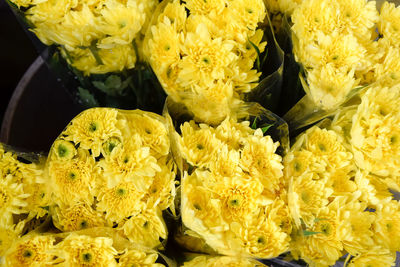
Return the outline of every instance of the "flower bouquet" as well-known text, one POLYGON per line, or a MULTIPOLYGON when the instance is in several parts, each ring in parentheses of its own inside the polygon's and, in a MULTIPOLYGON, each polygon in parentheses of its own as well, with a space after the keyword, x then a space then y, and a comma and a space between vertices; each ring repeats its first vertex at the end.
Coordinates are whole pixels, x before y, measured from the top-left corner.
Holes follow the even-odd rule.
POLYGON ((156 0, 138 0, 120 1, 116 0, 102 1, 62 1, 50 0, 40 1, 10 0, 9 3, 15 12, 34 35, 29 34, 40 47, 40 53, 45 60, 68 91, 82 104, 88 107, 99 106, 108 106, 126 108, 141 108, 161 112, 162 107, 165 96, 162 90, 144 59, 142 45, 144 36, 152 14, 158 3, 156 0), (36 41, 37 37, 43 44, 36 41), (49 46, 44 50, 43 45, 49 46))

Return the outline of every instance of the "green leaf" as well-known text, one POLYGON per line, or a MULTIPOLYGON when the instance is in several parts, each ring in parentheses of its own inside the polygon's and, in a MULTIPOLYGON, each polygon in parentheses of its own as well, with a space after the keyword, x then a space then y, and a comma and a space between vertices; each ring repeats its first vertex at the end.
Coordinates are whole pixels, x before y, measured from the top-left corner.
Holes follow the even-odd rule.
POLYGON ((106 93, 108 92, 108 88, 103 82, 99 81, 92 81, 93 85, 98 89, 106 93))
POLYGON ((273 126, 275 124, 263 124, 261 127, 261 129, 263 133, 264 135, 266 131, 267 132, 269 128, 273 126))
POLYGON ((257 53, 256 63, 256 67, 259 72, 261 71, 260 56, 261 54, 259 49, 257 45, 256 45, 248 39, 248 41, 256 51, 257 53))
POLYGON ((263 69, 263 67, 266 61, 268 53, 268 48, 265 48, 264 56, 261 62, 261 64, 260 68, 263 69))
POLYGON ((81 87, 78 87, 79 95, 81 99, 87 106, 92 107, 99 106, 99 104, 98 102, 92 94, 87 90, 81 87))
POLYGON ((104 64, 101 59, 101 58, 98 53, 98 49, 95 44, 96 43, 92 43, 89 47, 89 49, 94 57, 98 65, 104 65, 104 64))
POLYGON ((256 129, 257 127, 256 122, 257 118, 256 116, 251 126, 252 129, 256 129))
POLYGON ((309 236, 317 234, 321 234, 323 232, 315 232, 311 231, 303 230, 303 235, 305 236, 309 236))
POLYGON ((115 90, 119 90, 121 86, 121 78, 119 76, 115 75, 112 75, 108 76, 104 84, 108 89, 115 90))

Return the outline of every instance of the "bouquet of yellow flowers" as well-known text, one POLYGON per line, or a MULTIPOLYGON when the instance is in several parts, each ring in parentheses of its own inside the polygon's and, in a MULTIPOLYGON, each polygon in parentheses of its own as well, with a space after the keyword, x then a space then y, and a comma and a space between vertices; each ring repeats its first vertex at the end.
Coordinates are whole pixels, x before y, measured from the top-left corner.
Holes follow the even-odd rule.
POLYGON ((79 96, 81 102, 87 106, 96 106, 103 105, 130 108, 140 107, 160 111, 164 97, 162 90, 152 77, 152 72, 145 62, 142 50, 143 39, 153 12, 158 4, 158 0, 131 0, 125 1, 113 0, 101 1, 39 0, 10 0, 10 5, 16 9, 18 13, 22 15, 30 29, 41 42, 51 47, 41 55, 47 58, 52 68, 73 94, 79 96))
POLYGON ((100 226, 107 226, 115 228, 130 240, 141 245, 153 248, 161 245, 161 241, 167 238, 168 231, 162 216, 162 211, 168 209, 174 214, 175 178, 175 165, 170 156, 170 144, 164 120, 161 116, 151 113, 137 110, 131 111, 120 111, 113 109, 96 108, 85 111, 72 120, 52 146, 46 165, 49 185, 53 191, 52 195, 55 205, 51 207, 54 226, 63 231, 71 231, 100 226))
MULTIPOLYGON (((228 116, 232 115, 243 103, 247 95, 259 84, 267 54, 263 53, 267 44, 265 40, 264 29, 260 25, 266 18, 266 10, 263 0, 205 1, 198 1, 188 0, 183 3, 177 0, 171 1, 165 0, 159 6, 145 39, 145 53, 157 77, 167 94, 176 102, 183 103, 196 120, 217 125, 228 116)), ((266 98, 265 90, 259 89, 266 98)))

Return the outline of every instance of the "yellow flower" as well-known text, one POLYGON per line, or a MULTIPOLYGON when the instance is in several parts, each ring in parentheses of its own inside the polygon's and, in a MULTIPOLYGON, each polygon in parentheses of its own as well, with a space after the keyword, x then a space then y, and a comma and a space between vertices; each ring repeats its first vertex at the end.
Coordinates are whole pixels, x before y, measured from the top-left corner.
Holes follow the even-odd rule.
POLYGON ((229 3, 229 10, 233 20, 232 24, 236 23, 240 24, 239 29, 245 29, 248 31, 255 31, 257 24, 263 22, 266 14, 266 9, 263 0, 234 0, 229 3))
POLYGON ((135 133, 139 134, 143 142, 143 146, 150 147, 151 151, 149 152, 157 158, 161 156, 165 156, 169 153, 170 143, 167 130, 165 123, 164 118, 160 116, 155 116, 155 114, 149 113, 137 114, 131 113, 133 114, 125 114, 130 130, 135 133))
POLYGON ((156 207, 152 208, 143 209, 141 213, 126 220, 120 228, 128 239, 133 242, 150 248, 154 248, 160 245, 160 239, 167 239, 167 228, 163 219, 161 211, 156 207))
POLYGON ((170 22, 172 24, 175 26, 175 29, 180 31, 184 29, 185 27, 187 15, 185 8, 185 5, 181 4, 179 0, 174 0, 174 1, 167 3, 167 4, 162 12, 158 18, 158 23, 164 23, 166 17, 170 22))
POLYGON ((360 168, 380 176, 400 176, 400 172, 398 167, 400 163, 398 155, 400 154, 400 113, 399 109, 400 101, 400 86, 397 85, 390 88, 372 87, 365 93, 359 106, 356 114, 353 119, 353 125, 351 131, 351 140, 354 156, 356 163, 360 168))
POLYGON ((169 65, 173 64, 173 65, 177 64, 180 58, 179 51, 179 39, 181 35, 170 21, 167 20, 156 25, 151 27, 151 31, 152 37, 148 42, 149 50, 149 57, 150 63, 155 70, 159 73, 168 68, 169 65))
POLYGON ((83 235, 79 235, 75 233, 71 233, 61 242, 56 245, 56 248, 60 253, 59 257, 65 260, 64 264, 68 266, 91 266, 108 267, 117 266, 117 263, 114 257, 117 255, 117 251, 112 246, 113 241, 111 238, 103 237, 91 237, 83 235))
POLYGON ((278 189, 277 186, 281 177, 283 176, 283 171, 282 173, 283 166, 281 162, 282 158, 278 155, 275 152, 279 145, 279 141, 274 143, 270 136, 263 137, 261 129, 257 129, 254 134, 254 135, 247 138, 246 143, 241 153, 240 165, 244 171, 248 172, 252 177, 260 179, 266 189, 272 192, 278 189))
POLYGON ((222 177, 230 177, 232 178, 236 176, 243 175, 242 169, 241 169, 239 165, 240 161, 240 155, 239 151, 235 150, 229 150, 227 145, 223 146, 218 156, 215 160, 211 162, 210 169, 213 174, 218 175, 222 177))
POLYGON ((201 234, 206 231, 206 227, 213 228, 217 228, 225 224, 222 218, 221 209, 222 205, 218 199, 214 199, 211 191, 206 187, 201 185, 202 178, 199 172, 195 171, 190 177, 186 172, 182 182, 181 195, 182 201, 181 210, 183 223, 189 228, 201 234))
POLYGON ((214 159, 222 144, 215 136, 209 128, 199 128, 192 120, 190 123, 186 122, 180 127, 182 135, 178 137, 180 150, 186 160, 192 165, 198 167, 209 166, 214 159))
POLYGON ((289 178, 293 176, 299 176, 306 172, 314 173, 322 173, 326 171, 326 169, 323 163, 319 162, 318 157, 311 152, 307 150, 296 151, 290 152, 284 156, 284 166, 285 176, 289 178))
POLYGON ((247 137, 255 132, 250 126, 250 121, 236 122, 234 119, 226 118, 215 130, 216 137, 228 145, 229 149, 237 150, 245 145, 245 141, 247 137))
POLYGON ((118 146, 112 150, 111 155, 98 163, 104 170, 104 174, 107 179, 108 186, 114 186, 122 181, 133 182, 139 191, 146 191, 153 181, 149 178, 154 176, 157 172, 161 170, 157 163, 157 160, 150 153, 150 148, 142 145, 141 137, 137 134, 133 134, 122 146, 118 146))
POLYGON ((9 249, 4 257, 5 266, 43 266, 51 261, 52 257, 49 250, 53 249, 53 243, 55 242, 55 238, 50 236, 44 236, 37 234, 29 234, 16 240, 10 249, 9 249))
POLYGON ((189 261, 184 262, 182 266, 185 267, 217 267, 221 266, 232 267, 250 267, 263 266, 260 263, 252 259, 232 257, 226 256, 198 256, 189 261))
POLYGON ((113 47, 108 49, 94 48, 95 52, 98 56, 98 59, 95 59, 94 52, 87 48, 79 48, 81 47, 74 48, 68 51, 64 50, 60 50, 62 54, 71 65, 84 73, 84 75, 97 74, 104 74, 110 72, 119 72, 125 69, 130 69, 135 67, 136 62, 137 58, 134 47, 130 44, 125 45, 117 45, 113 47))
POLYGON ((232 51, 234 45, 231 41, 226 41, 221 38, 212 39, 208 29, 205 24, 199 24, 196 29, 196 32, 188 32, 181 48, 182 58, 177 65, 181 69, 178 75, 177 83, 182 87, 189 87, 195 84, 201 84, 205 87, 210 86, 217 80, 226 78, 226 73, 230 73, 229 66, 237 57, 232 51))
MULTIPOLYGON (((41 25, 42 22, 45 25, 53 25, 62 22, 64 17, 69 11, 71 8, 75 8, 77 5, 77 1, 67 0, 48 0, 46 1, 36 1, 41 3, 38 3, 33 6, 26 11, 26 15, 29 20, 36 26, 41 25)), ((26 2, 26 0, 23 1, 26 2)))
POLYGON ((18 8, 25 7, 34 6, 41 3, 42 2, 47 1, 45 0, 14 0, 10 2, 14 3, 13 4, 17 5, 18 8))
POLYGON ((337 215, 339 208, 336 200, 336 203, 331 203, 329 207, 325 207, 320 209, 317 214, 317 219, 312 227, 308 228, 307 231, 314 232, 316 233, 308 236, 307 236, 300 232, 296 234, 292 252, 293 254, 299 253, 302 259, 312 266, 324 266, 333 265, 342 255, 343 246, 337 234, 339 222, 339 219, 337 215))
POLYGON ((368 204, 369 207, 375 208, 386 199, 391 199, 392 195, 388 187, 385 183, 381 178, 371 174, 366 174, 360 171, 356 173, 354 180, 356 184, 358 189, 361 193, 360 200, 368 204))
MULTIPOLYGON (((317 33, 320 32, 327 34, 331 33, 340 26, 341 23, 338 16, 337 17, 338 4, 337 2, 329 1, 311 0, 313 1, 302 1, 301 5, 296 9, 294 11, 291 18, 293 23, 292 29, 297 38, 301 39, 300 42, 308 43, 310 39, 311 40, 315 38, 317 33)), ((294 46, 297 46, 296 42, 294 42, 294 46)), ((300 48, 304 45, 300 44, 300 48)))
MULTIPOLYGON (((239 237, 242 244, 242 248, 243 252, 244 252, 252 257, 263 258, 269 258, 276 257, 281 254, 287 251, 289 247, 289 238, 287 234, 281 231, 281 229, 272 221, 268 220, 265 216, 265 211, 261 211, 260 214, 253 224, 246 227, 242 226, 237 223, 233 223, 231 226, 233 232, 239 237)), ((232 254, 232 252, 224 252, 228 254, 232 254)))
POLYGON ((73 158, 76 154, 77 152, 75 147, 73 143, 61 139, 56 141, 55 141, 52 147, 53 153, 61 160, 69 160, 73 158))
POLYGON ((261 194, 263 190, 263 185, 256 179, 249 180, 237 177, 232 178, 228 177, 222 179, 216 183, 213 189, 214 192, 220 200, 222 205, 221 210, 221 214, 224 220, 230 223, 234 221, 241 221, 239 222, 250 220, 254 216, 254 212, 257 212, 258 205, 261 204, 261 194))
POLYGON ((55 23, 51 21, 45 21, 35 24, 35 26, 32 30, 43 43, 50 45, 55 43, 64 46, 68 49, 71 50, 76 47, 82 46, 85 47, 89 47, 93 41, 98 39, 104 36, 97 24, 98 19, 88 5, 84 5, 78 10, 71 10, 64 15, 62 21, 55 23))
POLYGON ((396 254, 384 248, 379 247, 377 248, 371 249, 363 253, 358 255, 350 260, 348 267, 361 267, 384 266, 395 266, 396 254))
POLYGON ((48 183, 36 183, 32 184, 24 185, 24 192, 30 195, 26 200, 27 204, 26 208, 29 212, 29 217, 33 218, 34 217, 38 218, 42 217, 48 213, 47 208, 53 204, 51 197, 51 192, 49 192, 48 183))
POLYGON ((148 253, 142 251, 136 250, 128 250, 124 252, 124 254, 119 258, 119 262, 118 266, 121 267, 141 266, 146 267, 160 267, 165 265, 159 263, 155 263, 158 258, 158 257, 157 253, 152 252, 148 252, 148 253))
POLYGON ((333 193, 333 190, 325 186, 325 181, 321 180, 313 180, 315 174, 307 172, 297 177, 291 177, 289 182, 288 197, 288 202, 289 208, 291 215, 295 222, 297 226, 300 226, 300 220, 304 221, 305 225, 311 225, 313 222, 318 211, 329 203, 328 197, 333 193))
MULTIPOLYGON (((297 9, 299 5, 304 1, 302 0, 279 0, 278 2, 277 0, 279 7, 280 11, 288 15, 291 15, 295 9, 297 9)), ((267 2, 272 2, 268 0, 267 2)), ((267 10, 271 10, 269 9, 267 8, 267 10)))
POLYGON ((339 105, 345 101, 346 97, 353 88, 357 87, 359 80, 356 80, 354 76, 354 69, 348 70, 335 69, 332 65, 326 65, 319 69, 314 69, 308 72, 307 76, 307 80, 309 84, 310 94, 314 102, 319 106, 326 110, 332 109, 339 105))
POLYGON ((207 1, 199 0, 185 0, 186 4, 186 8, 190 10, 190 14, 197 14, 206 15, 212 18, 215 18, 223 12, 226 7, 227 3, 227 1, 223 0, 207 1))
POLYGON ((381 7, 380 13, 380 17, 378 25, 378 29, 380 34, 382 34, 385 39, 389 40, 391 45, 395 46, 399 46, 400 40, 400 27, 398 26, 398 22, 400 19, 400 8, 396 7, 394 3, 384 2, 381 7))
POLYGON ((84 203, 77 203, 68 207, 55 207, 52 214, 53 222, 56 227, 62 231, 67 232, 72 231, 76 231, 89 228, 104 226, 106 225, 105 218, 104 220, 103 215, 95 210, 90 206, 84 203))
POLYGON ((338 231, 339 237, 342 241, 345 250, 352 255, 356 255, 363 252, 368 251, 368 249, 374 246, 373 236, 374 234, 371 228, 372 224, 375 220, 375 214, 365 209, 368 207, 365 203, 361 203, 357 200, 352 200, 345 205, 341 205, 339 209, 339 214, 340 226, 338 227, 338 231))
POLYGON ((346 33, 352 33, 360 39, 371 39, 371 34, 374 29, 379 17, 376 7, 376 3, 370 1, 356 0, 347 1, 345 0, 334 1, 339 4, 340 22, 344 25, 340 29, 346 33))
POLYGON ((374 238, 376 242, 385 248, 388 248, 391 252, 400 251, 400 206, 399 201, 393 200, 389 202, 383 203, 377 207, 376 214, 376 219, 374 223, 374 238))
POLYGON ((27 184, 31 184, 37 182, 43 182, 42 174, 43 172, 41 168, 37 164, 33 163, 23 163, 17 159, 17 154, 9 151, 0 156, 0 179, 6 179, 9 175, 12 182, 20 184, 22 183, 27 184))
POLYGON ((143 194, 137 190, 134 184, 130 182, 122 182, 111 188, 105 188, 101 189, 99 194, 97 197, 98 202, 96 208, 99 211, 105 213, 105 217, 111 224, 117 221, 117 223, 130 216, 134 216, 142 210, 144 203, 141 202, 141 198, 143 197, 143 194))
POLYGON ((71 123, 63 133, 66 140, 72 141, 76 144, 79 144, 80 148, 86 149, 90 149, 94 157, 99 156, 102 144, 108 139, 115 136, 117 137, 121 135, 120 130, 116 127, 117 121, 117 110, 113 109, 97 108, 90 109, 83 112, 72 120, 71 123))
POLYGON ((0 179, 0 225, 9 225, 13 223, 12 214, 19 214, 27 212, 26 206, 28 205, 26 198, 30 196, 23 191, 23 184, 17 183, 12 182, 12 176, 8 175, 5 179, 0 179))
POLYGON ((81 150, 77 152, 81 154, 78 158, 67 161, 50 160, 48 163, 48 170, 51 186, 56 202, 60 204, 70 204, 77 201, 83 201, 89 204, 93 202, 93 196, 91 193, 94 181, 93 175, 94 159, 88 154, 81 150))
POLYGON ((163 158, 159 160, 159 164, 162 170, 156 174, 153 179, 153 183, 152 183, 143 199, 147 203, 151 206, 156 204, 162 210, 169 208, 174 209, 174 199, 176 194, 175 189, 176 166, 172 160, 167 158, 163 158))
POLYGON ((20 236, 25 225, 25 221, 22 221, 15 225, 6 225, 2 224, 0 227, 0 257, 3 257, 5 253, 11 246, 15 240, 17 240, 20 236))
POLYGON ((106 0, 100 12, 101 21, 99 23, 99 30, 107 36, 100 40, 97 45, 100 48, 112 48, 117 45, 122 45, 131 44, 134 39, 139 33, 146 18, 146 16, 143 12, 144 6, 139 4, 134 0, 127 0, 124 4, 115 0, 106 0))

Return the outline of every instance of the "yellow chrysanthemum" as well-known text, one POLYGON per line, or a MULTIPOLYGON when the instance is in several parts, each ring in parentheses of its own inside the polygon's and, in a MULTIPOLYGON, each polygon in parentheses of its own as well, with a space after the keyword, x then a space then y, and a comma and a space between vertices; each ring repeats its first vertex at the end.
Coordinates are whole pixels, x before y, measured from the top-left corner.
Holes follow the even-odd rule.
POLYGON ((91 190, 94 185, 95 180, 92 175, 93 174, 94 160, 88 153, 84 153, 84 151, 78 151, 81 155, 77 158, 67 161, 50 160, 48 163, 48 170, 51 186, 56 202, 62 204, 71 204, 71 202, 79 201, 83 201, 87 203, 92 203, 93 199, 93 195, 91 194, 91 190))
POLYGON ((227 256, 198 256, 189 261, 184 262, 182 266, 185 267, 217 267, 221 266, 232 267, 248 267, 265 266, 258 262, 251 259, 231 257, 227 256))
POLYGON ((158 158, 161 156, 165 156, 169 153, 170 143, 166 126, 164 121, 162 117, 157 117, 153 114, 149 113, 144 113, 142 114, 126 114, 127 121, 130 128, 132 132, 139 134, 142 140, 144 146, 151 147, 151 154, 158 158))
POLYGON ((237 57, 232 51, 233 47, 233 43, 229 41, 226 41, 221 38, 212 39, 208 29, 205 24, 201 24, 196 28, 196 32, 188 32, 181 48, 181 54, 182 58, 178 64, 180 70, 177 81, 182 88, 189 87, 195 84, 201 84, 205 87, 212 85, 215 80, 224 79, 227 73, 230 73, 229 66, 237 57))
POLYGON ((333 193, 333 189, 325 187, 325 182, 322 180, 314 180, 314 173, 305 173, 297 177, 292 177, 289 182, 288 199, 288 203, 290 212, 292 217, 297 225, 300 226, 300 220, 304 221, 307 225, 311 225, 315 219, 315 215, 318 211, 329 203, 328 197, 333 193))
POLYGON ((157 207, 149 209, 145 209, 139 214, 128 219, 120 228, 128 239, 133 242, 150 248, 154 248, 160 245, 160 239, 167 239, 167 228, 163 219, 161 211, 157 207))
POLYGON ((47 45, 56 44, 62 45, 71 50, 76 47, 82 46, 85 47, 90 47, 92 42, 104 36, 97 24, 98 19, 88 5, 84 4, 78 10, 71 10, 64 15, 62 21, 54 23, 53 21, 45 21, 35 24, 35 26, 32 30, 41 41, 47 45))
POLYGON ((96 227, 105 226, 106 224, 103 214, 95 210, 90 206, 86 204, 82 203, 78 203, 69 207, 55 207, 52 216, 54 225, 59 229, 66 232, 71 231, 76 231, 96 227))
POLYGON ((117 110, 113 109, 95 108, 94 109, 90 109, 83 112, 72 120, 71 123, 63 133, 66 137, 64 138, 80 145, 80 148, 87 149, 91 149, 92 153, 95 157, 99 156, 102 144, 111 137, 115 136, 117 137, 121 135, 120 130, 116 127, 117 121, 117 110))
POLYGON ((205 187, 201 185, 201 177, 198 177, 198 172, 196 171, 190 176, 186 174, 182 181, 181 195, 182 201, 181 211, 182 213, 182 220, 184 224, 192 230, 201 232, 206 227, 217 228, 224 224, 222 217, 221 210, 222 203, 218 200, 213 198, 213 194, 205 187))
POLYGON ((91 266, 108 267, 117 266, 117 263, 114 257, 117 255, 117 251, 112 247, 113 241, 111 238, 103 237, 91 237, 74 233, 71 233, 61 242, 57 244, 56 248, 60 255, 57 256, 64 260, 64 264, 68 266, 91 266))
POLYGON ((27 184, 32 184, 36 182, 43 183, 43 176, 42 178, 43 170, 37 164, 33 163, 24 163, 18 160, 17 154, 10 151, 6 151, 0 159, 0 179, 6 179, 7 175, 11 177, 12 182, 20 184, 22 183, 27 184))
POLYGON ((40 25, 40 23, 44 23, 47 21, 51 25, 58 23, 63 21, 64 16, 68 13, 71 8, 76 8, 78 3, 72 0, 48 0, 46 1, 41 1, 27 10, 25 14, 32 23, 36 25, 40 25))
POLYGON ((26 208, 29 212, 29 217, 35 217, 37 218, 42 217, 48 213, 47 209, 53 203, 51 199, 51 193, 46 183, 33 183, 35 184, 24 185, 24 192, 30 195, 26 200, 27 204, 28 204, 26 208))
POLYGON ((222 141, 227 144, 230 150, 232 149, 236 150, 245 145, 245 140, 248 136, 253 134, 255 130, 250 127, 250 121, 236 122, 230 118, 226 118, 215 130, 216 137, 222 141))
POLYGON ((342 241, 344 247, 346 251, 352 255, 356 255, 368 250, 370 248, 374 246, 373 236, 374 234, 371 228, 372 224, 375 219, 375 213, 366 210, 367 205, 358 201, 350 201, 350 202, 340 206, 339 213, 340 226, 338 228, 338 233, 339 237, 342 241))
POLYGON ((10 1, 14 4, 18 6, 18 8, 24 7, 26 8, 32 6, 34 6, 41 3, 47 1, 45 0, 12 0, 14 1, 10 1))
POLYGON ((0 225, 8 225, 12 224, 13 220, 12 215, 15 214, 19 214, 27 212, 26 208, 28 204, 25 199, 30 196, 23 191, 23 184, 20 184, 12 182, 12 176, 8 175, 5 179, 0 179, 0 225))
POLYGON ((182 30, 186 27, 185 26, 187 15, 187 13, 183 4, 181 4, 179 0, 174 0, 174 1, 167 3, 167 4, 158 18, 158 22, 164 22, 166 17, 172 23, 170 24, 174 24, 176 30, 182 30))
POLYGON ((400 8, 395 6, 395 3, 390 3, 385 1, 381 6, 380 15, 378 26, 379 33, 382 34, 385 39, 389 40, 391 45, 395 46, 399 46, 400 40, 400 28, 398 22, 400 19, 400 8))
POLYGON ((352 259, 350 261, 347 266, 350 267, 368 267, 379 266, 386 267, 395 266, 396 254, 384 248, 379 247, 371 250, 371 249, 363 253, 358 255, 352 259))
POLYGON ((135 185, 131 182, 122 182, 111 188, 106 188, 102 189, 97 197, 98 202, 96 208, 96 210, 100 211, 105 213, 105 217, 111 224, 115 222, 119 222, 126 218, 130 216, 134 216, 142 210, 144 205, 141 201, 143 194, 137 190, 135 185))
POLYGON ((152 26, 151 29, 152 38, 150 39, 148 44, 149 48, 149 54, 150 62, 153 67, 158 73, 166 69, 169 65, 177 63, 180 57, 179 52, 179 39, 180 35, 177 30, 172 23, 168 19, 162 23, 160 23, 156 26, 152 26))
POLYGON ((61 139, 56 141, 55 141, 52 147, 53 153, 61 160, 69 160, 73 158, 76 155, 77 151, 73 143, 61 139))
POLYGON ((400 172, 398 166, 400 166, 400 160, 398 156, 400 153, 400 114, 399 110, 400 100, 400 86, 397 85, 390 88, 372 87, 365 93, 359 106, 356 114, 353 118, 353 125, 351 131, 351 141, 353 149, 355 161, 360 168, 371 172, 380 176, 399 176, 400 172))
POLYGON ((236 176, 243 175, 242 170, 239 165, 240 163, 240 155, 239 151, 235 150, 229 150, 227 145, 223 146, 216 160, 211 162, 210 169, 213 174, 218 175, 222 177, 232 177, 232 178, 236 176))
POLYGON ((311 265, 316 266, 324 266, 333 265, 342 255, 343 246, 337 233, 339 222, 337 212, 339 209, 335 202, 335 204, 331 204, 331 207, 325 207, 319 210, 317 214, 317 219, 312 227, 307 228, 307 231, 315 233, 308 236, 300 232, 296 234, 292 252, 294 255, 299 254, 301 258, 311 265))
MULTIPOLYGON (((302 39, 300 42, 306 43, 310 40, 314 39, 317 32, 322 32, 326 34, 332 33, 340 24, 339 18, 337 15, 338 3, 333 1, 325 1, 313 0, 311 1, 302 1, 301 5, 296 9, 294 11, 291 18, 294 24, 292 27, 292 29, 297 38, 302 39)), ((296 47, 296 42, 294 44, 296 47)))
POLYGON ((0 258, 4 256, 5 252, 10 248, 14 241, 18 239, 20 236, 25 225, 25 222, 21 222, 16 225, 4 225, 0 226, 0 258))
MULTIPOLYGON (((242 244, 241 253, 245 253, 253 257, 262 258, 267 258, 276 257, 281 254, 287 251, 289 247, 289 238, 287 234, 281 231, 281 229, 272 221, 268 220, 265 216, 264 211, 261 211, 261 216, 255 220, 256 222, 251 225, 244 227, 236 223, 232 223, 231 228, 234 233, 239 237, 242 244)), ((234 255, 234 251, 230 252, 224 251, 223 252, 228 255, 234 255)))
POLYGON ((263 190, 263 185, 256 179, 249 180, 237 177, 233 178, 227 177, 217 182, 213 188, 213 190, 220 200, 222 205, 221 212, 223 219, 229 223, 235 221, 245 221, 249 220, 254 216, 254 212, 257 212, 257 208, 261 201, 261 194, 263 190))
POLYGON ((192 120, 190 123, 186 122, 180 127, 182 135, 178 137, 180 150, 184 157, 191 165, 201 167, 210 165, 222 145, 212 132, 211 129, 205 128, 200 129, 192 120))
POLYGON ((244 171, 248 172, 252 177, 260 179, 266 189, 272 192, 276 190, 280 179, 283 175, 282 168, 283 170, 282 158, 278 155, 275 152, 279 145, 279 141, 274 143, 270 136, 263 137, 261 129, 257 129, 254 134, 246 140, 246 144, 242 150, 241 155, 240 165, 244 171))
POLYGON ((110 187, 114 186, 120 182, 124 181, 129 182, 127 181, 133 182, 139 191, 146 191, 153 181, 149 177, 154 177, 155 173, 161 170, 157 163, 157 160, 150 153, 150 148, 142 145, 141 137, 137 134, 133 134, 122 146, 118 146, 112 150, 111 155, 98 163, 104 170, 104 174, 107 179, 107 183, 110 187))
POLYGON ((393 200, 387 203, 383 203, 377 208, 376 213, 376 219, 374 223, 374 238, 377 243, 388 249, 392 252, 399 251, 400 249, 400 205, 398 201, 393 200))
POLYGON ((149 252, 147 253, 142 251, 136 250, 126 250, 122 256, 120 256, 119 261, 118 267, 130 267, 134 266, 153 267, 160 267, 165 265, 158 263, 155 262, 158 258, 158 257, 157 253, 149 252))
POLYGON ((227 1, 225 0, 208 1, 198 0, 185 0, 186 4, 186 8, 190 10, 190 14, 197 14, 206 15, 215 18, 223 12, 227 5, 227 1))
POLYGON ((36 234, 30 234, 16 240, 10 249, 9 249, 4 257, 4 266, 43 266, 51 261, 52 255, 49 250, 53 249, 53 243, 55 242, 55 238, 50 236, 43 236, 36 234))
POLYGON ((107 36, 100 40, 97 46, 100 48, 112 48, 116 45, 122 45, 131 44, 133 40, 137 35, 141 29, 146 17, 143 11, 144 6, 139 4, 134 0, 128 0, 124 3, 114 0, 106 0, 100 12, 101 21, 99 23, 99 30, 107 36))
POLYGON ((370 174, 366 174, 363 172, 357 172, 354 179, 358 189, 361 193, 360 200, 366 203, 370 207, 375 208, 381 203, 385 202, 385 199, 391 199, 392 195, 388 187, 385 183, 380 177, 370 174))
POLYGON ((153 179, 153 183, 152 183, 143 199, 147 204, 151 206, 156 204, 162 211, 170 207, 173 209, 174 200, 176 192, 175 190, 175 186, 176 168, 172 160, 165 158, 159 160, 159 164, 162 170, 156 174, 153 179))
POLYGON ((315 173, 321 173, 326 172, 326 167, 323 162, 320 162, 319 158, 311 152, 306 150, 302 150, 298 151, 294 151, 289 153, 285 155, 284 160, 284 166, 285 176, 289 178, 293 176, 299 176, 306 172, 315 173))

